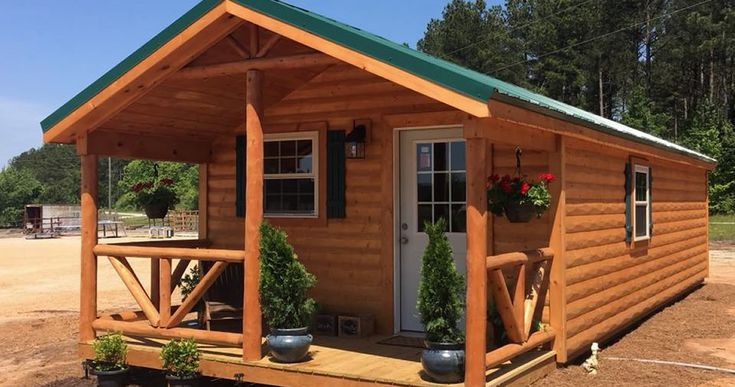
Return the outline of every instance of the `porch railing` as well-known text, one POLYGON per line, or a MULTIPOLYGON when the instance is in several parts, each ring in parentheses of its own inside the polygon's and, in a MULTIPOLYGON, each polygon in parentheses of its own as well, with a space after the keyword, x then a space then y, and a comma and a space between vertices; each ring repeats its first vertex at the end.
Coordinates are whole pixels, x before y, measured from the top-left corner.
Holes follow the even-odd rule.
POLYGON ((508 338, 511 343, 486 353, 485 362, 486 369, 492 368, 523 353, 553 340, 555 336, 554 330, 550 327, 531 333, 534 317, 538 315, 537 308, 542 307, 548 285, 550 264, 554 256, 553 250, 547 247, 542 249, 520 252, 516 252, 487 257, 486 264, 489 286, 508 338), (511 296, 502 270, 509 270, 515 278, 511 296), (529 276, 532 280, 527 283, 529 276))
POLYGON ((92 326, 97 331, 118 331, 124 334, 161 338, 172 338, 189 337, 201 342, 222 345, 243 346, 243 335, 239 333, 219 332, 179 327, 185 317, 195 306, 229 264, 243 264, 245 251, 199 248, 208 246, 208 242, 203 240, 170 242, 164 247, 155 243, 121 244, 114 245, 98 244, 93 248, 95 257, 106 256, 140 308, 140 312, 125 312, 120 314, 100 316, 93 321, 92 326), (171 306, 171 296, 178 285, 191 260, 215 262, 182 303, 178 306, 171 306), (134 258, 151 259, 151 290, 149 296, 127 259, 134 258), (180 259, 176 266, 172 269, 172 259, 180 259), (147 320, 148 324, 143 324, 140 320, 147 320))

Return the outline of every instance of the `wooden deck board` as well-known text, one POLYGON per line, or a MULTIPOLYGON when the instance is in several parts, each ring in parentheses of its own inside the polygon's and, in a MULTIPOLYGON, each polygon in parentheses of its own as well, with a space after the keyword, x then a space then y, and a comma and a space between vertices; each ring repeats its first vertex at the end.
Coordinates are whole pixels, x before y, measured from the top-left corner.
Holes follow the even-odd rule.
MULTIPOLYGON (((441 386, 422 378, 420 359, 421 349, 417 348, 386 345, 377 343, 385 336, 374 336, 369 338, 349 339, 334 337, 316 337, 310 351, 311 360, 305 362, 293 364, 276 363, 267 356, 257 361, 242 361, 242 348, 199 344, 202 355, 201 370, 204 375, 234 379, 235 372, 244 374, 244 379, 251 382, 291 386, 302 385, 314 385, 325 382, 332 386, 441 386)), ((504 384, 523 375, 526 369, 531 370, 537 368, 539 364, 553 362, 554 353, 550 351, 532 351, 498 368, 489 370, 487 374, 487 385, 504 384)), ((160 369, 160 361, 158 355, 160 348, 167 340, 125 336, 129 346, 129 362, 133 365, 160 369)), ((87 344, 80 344, 80 353, 82 357, 91 357, 91 346, 87 344)), ((462 386, 457 384, 444 386, 462 386)))

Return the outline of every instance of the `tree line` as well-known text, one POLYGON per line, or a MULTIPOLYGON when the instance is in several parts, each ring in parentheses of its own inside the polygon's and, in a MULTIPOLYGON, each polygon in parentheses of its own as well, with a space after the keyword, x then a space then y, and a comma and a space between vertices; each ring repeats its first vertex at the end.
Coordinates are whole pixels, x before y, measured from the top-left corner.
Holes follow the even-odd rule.
MULTIPOLYGON (((483 0, 451 0, 439 18, 429 21, 424 37, 416 44, 420 50, 640 129, 714 157, 720 162, 709 178, 710 209, 712 213, 735 214, 735 71, 735 0, 506 0, 502 6, 490 6, 483 0)), ((29 203, 79 203, 79 160, 71 145, 48 144, 17 155, 0 174, 0 226, 14 224, 20 220, 23 206, 29 203)), ((120 210, 136 210, 129 186, 151 174, 152 162, 111 159, 113 208, 120 210)), ((173 178, 183 208, 191 209, 197 206, 197 165, 158 162, 161 173, 173 178)), ((101 157, 99 168, 99 207, 106 207, 108 202, 108 160, 101 157)))
MULTIPOLYGON (((23 219, 23 209, 26 204, 80 204, 80 159, 76 154, 74 146, 62 144, 46 144, 40 148, 28 150, 11 159, 6 167, 0 171, 0 227, 20 227, 23 219)), ((178 207, 184 209, 196 209, 198 205, 198 166, 193 164, 139 160, 129 160, 101 157, 98 162, 98 208, 108 208, 108 203, 112 202, 112 209, 120 211, 138 211, 131 188, 134 183, 153 179, 153 164, 157 165, 160 177, 171 177, 174 181, 174 189, 180 200, 178 207)))
POLYGON ((720 163, 709 179, 710 209, 713 213, 735 213, 735 137, 733 126, 735 117, 735 0, 507 0, 501 6, 490 6, 483 0, 453 0, 444 8, 442 16, 429 22, 424 37, 416 44, 420 50, 656 135, 716 158, 720 163))

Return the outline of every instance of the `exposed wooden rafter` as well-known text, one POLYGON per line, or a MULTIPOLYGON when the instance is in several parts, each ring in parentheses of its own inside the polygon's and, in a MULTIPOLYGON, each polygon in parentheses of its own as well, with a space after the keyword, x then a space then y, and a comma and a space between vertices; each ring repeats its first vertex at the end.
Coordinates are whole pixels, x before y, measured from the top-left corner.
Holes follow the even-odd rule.
POLYGON ((224 76, 243 74, 251 70, 289 70, 310 67, 314 67, 330 65, 337 63, 337 60, 329 56, 319 53, 308 54, 268 58, 258 58, 241 61, 190 67, 185 68, 174 74, 169 78, 177 80, 196 79, 224 76))
POLYGON ((277 34, 272 35, 267 42, 260 48, 255 56, 257 58, 261 58, 266 56, 270 51, 280 40, 281 36, 277 34))
POLYGON ((251 55, 247 48, 242 45, 234 36, 230 35, 226 37, 226 41, 230 46, 237 54, 239 56, 243 59, 247 59, 251 58, 251 55))

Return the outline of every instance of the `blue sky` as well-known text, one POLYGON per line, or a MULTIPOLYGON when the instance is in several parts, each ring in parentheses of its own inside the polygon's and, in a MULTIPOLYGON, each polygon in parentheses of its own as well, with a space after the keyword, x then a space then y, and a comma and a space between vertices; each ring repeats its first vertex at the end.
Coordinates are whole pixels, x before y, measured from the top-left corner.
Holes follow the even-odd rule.
MULTIPOLYGON (((199 0, 137 0, 119 1, 81 0, 66 1, 52 0, 5 0, 0 18, 0 136, 0 169, 12 157, 25 150, 42 145, 39 122, 54 110, 196 4, 199 0)), ((422 35, 429 19, 439 17, 447 0, 382 0, 362 2, 343 0, 290 0, 289 2, 402 43, 406 42, 413 46, 422 35)))

